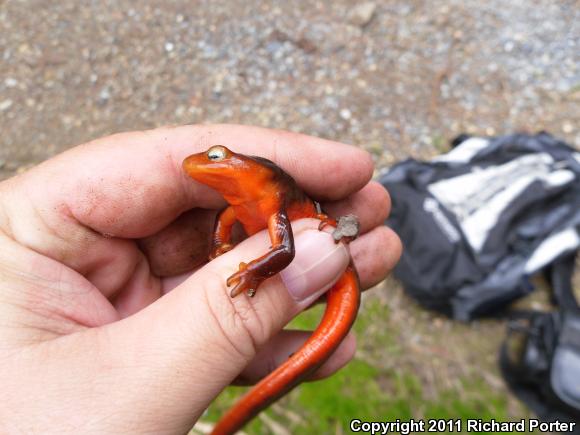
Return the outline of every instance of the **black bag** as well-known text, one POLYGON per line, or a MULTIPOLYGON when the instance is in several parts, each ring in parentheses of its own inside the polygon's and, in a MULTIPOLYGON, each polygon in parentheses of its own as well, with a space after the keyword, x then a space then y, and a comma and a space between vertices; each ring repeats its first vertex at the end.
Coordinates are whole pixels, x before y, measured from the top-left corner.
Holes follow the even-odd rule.
MULTIPOLYGON (((574 267, 575 255, 570 255, 558 261, 548 269, 548 278, 553 288, 555 300, 562 309, 551 313, 535 311, 523 311, 515 314, 508 327, 508 336, 502 347, 500 355, 500 365, 505 379, 514 393, 524 402, 544 421, 580 422, 580 308, 574 296, 571 280, 574 267)), ((580 433, 580 428, 573 433, 580 433)))
POLYGON ((513 300, 533 290, 529 277, 565 253, 576 251, 580 244, 580 153, 545 132, 535 135, 517 134, 494 138, 485 138, 462 136, 454 141, 455 149, 426 163, 410 159, 396 165, 380 178, 381 183, 390 191, 393 207, 387 223, 401 236, 404 247, 403 255, 395 270, 395 276, 401 280, 406 291, 425 306, 465 321, 483 314, 494 314, 513 300))

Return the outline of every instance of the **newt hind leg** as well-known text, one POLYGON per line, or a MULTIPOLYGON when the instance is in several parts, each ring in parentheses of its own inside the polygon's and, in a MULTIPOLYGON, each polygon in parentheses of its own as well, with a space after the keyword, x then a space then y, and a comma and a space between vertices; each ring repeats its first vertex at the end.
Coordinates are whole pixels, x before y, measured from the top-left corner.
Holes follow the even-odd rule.
POLYGON ((233 244, 231 243, 232 235, 232 228, 237 219, 233 207, 229 206, 218 213, 215 223, 209 256, 209 260, 212 260, 229 251, 233 248, 233 244))
POLYGON ((328 225, 336 227, 337 223, 335 219, 330 217, 324 213, 320 212, 315 217, 321 221, 318 227, 319 231, 323 230, 328 225))

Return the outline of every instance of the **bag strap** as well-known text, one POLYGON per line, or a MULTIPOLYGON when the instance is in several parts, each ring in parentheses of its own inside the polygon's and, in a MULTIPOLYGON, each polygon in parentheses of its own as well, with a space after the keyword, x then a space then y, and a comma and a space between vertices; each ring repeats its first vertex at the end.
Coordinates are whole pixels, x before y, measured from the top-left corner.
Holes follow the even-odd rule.
POLYGON ((576 260, 577 252, 575 252, 559 259, 553 263, 548 272, 548 276, 552 287, 555 300, 564 312, 571 312, 580 315, 580 306, 574 294, 572 279, 576 260))

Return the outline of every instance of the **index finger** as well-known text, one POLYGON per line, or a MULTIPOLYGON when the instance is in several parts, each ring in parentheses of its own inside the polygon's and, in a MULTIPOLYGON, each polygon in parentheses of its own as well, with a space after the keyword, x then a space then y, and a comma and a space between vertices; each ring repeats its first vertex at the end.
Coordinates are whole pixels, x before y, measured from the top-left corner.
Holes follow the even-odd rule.
POLYGON ((64 210, 80 223, 102 234, 128 238, 145 237, 158 231, 186 210, 193 207, 214 208, 223 203, 220 196, 208 188, 193 181, 182 172, 181 163, 188 155, 205 150, 215 144, 224 144, 237 152, 265 157, 275 162, 293 177, 302 188, 315 199, 332 200, 344 197, 358 190, 368 182, 372 175, 372 161, 367 153, 352 146, 286 131, 234 125, 202 125, 165 128, 142 132, 123 133, 100 139, 72 149, 49 161, 22 177, 27 195, 39 210, 64 210))

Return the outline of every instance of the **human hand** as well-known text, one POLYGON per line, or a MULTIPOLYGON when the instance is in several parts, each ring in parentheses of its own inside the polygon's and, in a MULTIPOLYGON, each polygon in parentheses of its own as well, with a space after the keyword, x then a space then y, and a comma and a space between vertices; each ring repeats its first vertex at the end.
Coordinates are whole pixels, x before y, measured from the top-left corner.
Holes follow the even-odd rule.
MULTIPOLYGON (((220 142, 239 152, 267 157, 291 174, 310 196, 323 202, 323 207, 332 215, 356 214, 360 218, 362 235, 349 246, 364 289, 382 280, 398 259, 401 249, 399 239, 382 224, 389 210, 389 197, 381 186, 371 181, 372 163, 366 153, 349 146, 297 134, 251 127, 218 125, 182 127, 113 135, 70 150, 0 185, 0 422, 10 432, 181 433, 189 429, 218 393, 235 379, 251 382, 261 378, 299 347, 308 334, 282 330, 283 326, 307 306, 343 271, 348 261, 343 244, 335 245, 330 235, 316 231, 317 221, 305 219, 294 223, 297 257, 284 273, 265 282, 256 298, 230 298, 224 282, 242 261, 255 258, 268 249, 267 234, 253 235, 229 252, 206 264, 209 234, 216 211, 224 206, 223 199, 210 189, 191 180, 181 169, 182 159, 220 142), (308 268, 312 258, 328 257, 321 267, 308 268)), ((349 336, 316 375, 325 377, 344 365, 354 354, 354 338, 349 336)))

